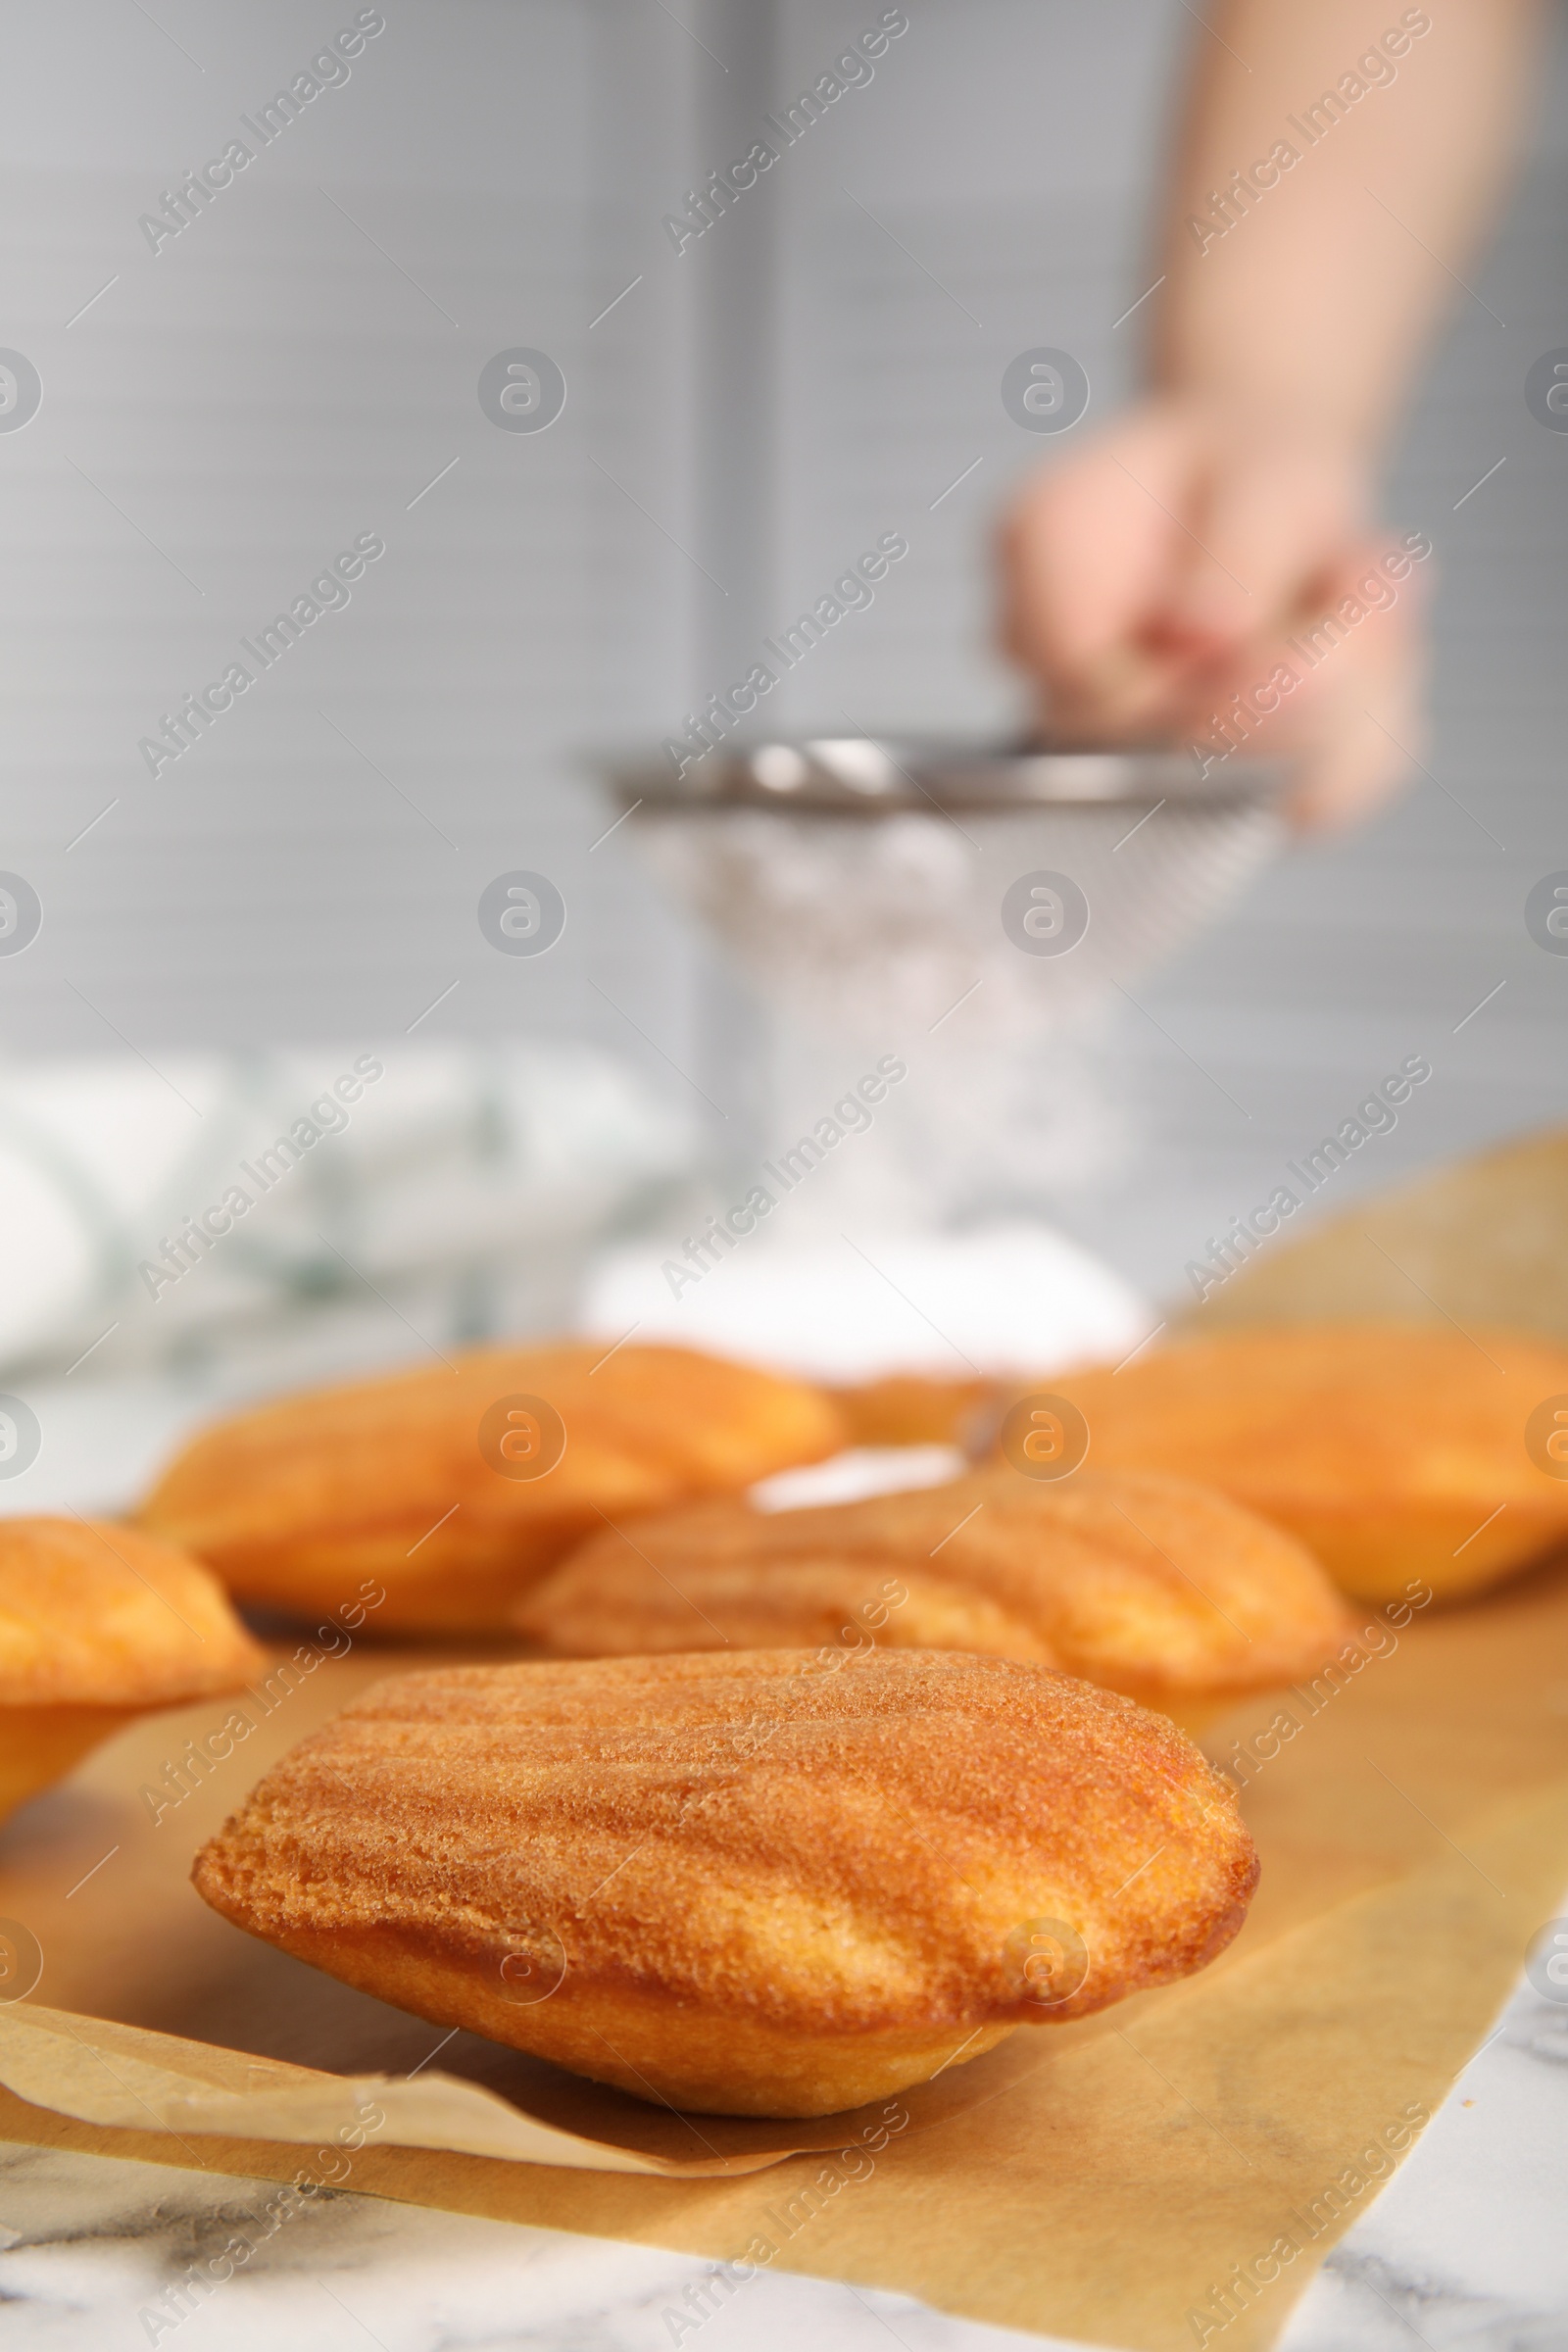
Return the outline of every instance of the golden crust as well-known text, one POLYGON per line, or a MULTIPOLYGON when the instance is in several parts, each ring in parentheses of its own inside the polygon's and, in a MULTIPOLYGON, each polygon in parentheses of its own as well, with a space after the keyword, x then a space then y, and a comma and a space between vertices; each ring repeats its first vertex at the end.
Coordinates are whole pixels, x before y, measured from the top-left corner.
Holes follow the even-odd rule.
POLYGON ((1233 1790, 1172 1725, 1124 1699, 1041 1668, 950 1653, 881 1652, 830 1668, 813 1653, 771 1651, 444 1670, 383 1683, 283 1760, 197 1858, 193 1879, 203 1897, 239 1926, 439 2024, 462 2025, 640 2094, 720 2112, 826 2114, 918 2080, 1021 2023, 1072 2018, 1203 1966, 1238 1931, 1257 1873, 1233 1790))
POLYGON ((141 1522, 187 1544, 243 1597, 287 1608, 332 1606, 371 1575, 387 1588, 377 1629, 505 1627, 509 1607, 531 1581, 604 1519, 666 1507, 693 1496, 738 1490, 776 1470, 833 1453, 844 1440, 835 1408, 808 1386, 679 1348, 565 1345, 467 1352, 451 1367, 417 1371, 282 1399, 208 1429, 170 1465, 142 1508, 141 1522), (506 1475, 480 1447, 480 1424, 500 1399, 541 1397, 564 1428, 565 1452, 544 1476, 506 1475))
POLYGON ((1315 1670, 1351 1630, 1344 1604, 1313 1557, 1289 1537, 1216 1494, 1179 1480, 1083 1471, 1059 1482, 1036 1482, 1001 1465, 945 1486, 836 1506, 761 1514, 735 1502, 709 1505, 599 1535, 549 1576, 517 1608, 517 1627, 558 1656, 850 1642, 974 1651, 1056 1667, 1155 1704, 1167 1697, 1263 1688, 1315 1670))
POLYGON ((53 1517, 0 1518, 0 1708, 136 1710, 174 1704, 236 1688, 265 1664, 264 1655, 236 1618, 219 1583, 203 1566, 164 1542, 122 1525, 53 1517))
POLYGON ((1374 1601, 1403 1596, 1413 1583, 1449 1596, 1491 1585, 1568 1537, 1568 1480, 1547 1475, 1527 1450, 1527 1425, 1537 1406, 1568 1391, 1568 1351, 1537 1337, 1484 1328, 1344 1323, 1245 1328, 1153 1350, 1114 1373, 1100 1369, 1054 1379, 1049 1386, 1077 1405, 1089 1425, 1090 1459, 1101 1468, 1167 1472, 1211 1484, 1299 1537, 1347 1591, 1374 1601))

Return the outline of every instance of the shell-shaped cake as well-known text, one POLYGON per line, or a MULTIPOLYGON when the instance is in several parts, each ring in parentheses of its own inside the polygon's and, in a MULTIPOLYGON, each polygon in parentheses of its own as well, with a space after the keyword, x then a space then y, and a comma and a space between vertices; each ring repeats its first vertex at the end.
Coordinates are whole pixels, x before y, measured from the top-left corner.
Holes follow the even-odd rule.
POLYGON ((1350 1631, 1345 1603, 1315 1559, 1294 1539, 1216 1493, 1173 1478, 1089 1471, 1044 1483, 1003 1464, 945 1485, 839 1505, 763 1513, 731 1501, 696 1507, 598 1535, 558 1568, 518 1606, 518 1629, 559 1656, 851 1642, 975 1651, 1056 1667, 1152 1703, 1269 1687, 1314 1671, 1350 1631))
POLYGON ((1568 1350, 1537 1335, 1469 1325, 1370 1323, 1251 1326, 1157 1348, 1121 1368, 1059 1376, 1050 1384, 1084 1416, 1091 1459, 1100 1468, 1168 1472, 1212 1485, 1297 1535, 1348 1592, 1376 1601, 1400 1598, 1420 1583, 1442 1597, 1479 1590, 1522 1568, 1568 1538, 1568 1350))
POLYGON ((190 1547, 242 1598, 301 1612, 335 1605, 371 1576, 386 1588, 376 1628, 501 1629, 516 1596, 565 1550, 611 1520, 742 1488, 779 1469, 822 1458, 844 1443, 835 1407, 810 1386, 677 1348, 564 1344, 466 1353, 447 1364, 278 1399, 201 1432, 167 1469, 141 1509, 141 1523, 190 1547))
POLYGON ((877 1652, 858 1658, 768 1652, 456 1668, 384 1682, 281 1760, 197 1859, 194 1882, 208 1902, 238 1925, 358 1987, 441 2025, 463 2027, 640 2095, 698 2110, 782 2116, 830 2114, 916 2082, 984 2051, 1020 2024, 1071 2019, 1200 1968, 1232 1938, 1244 1919, 1257 1865, 1231 1788, 1169 1722, 1118 1696, 1040 1667, 952 1653, 877 1652))
POLYGON ((0 1517, 0 1815, 63 1776, 82 1756, 138 1712, 191 1701, 237 1688, 266 1663, 214 1577, 199 1563, 161 1541, 122 1526, 69 1517, 0 1517))

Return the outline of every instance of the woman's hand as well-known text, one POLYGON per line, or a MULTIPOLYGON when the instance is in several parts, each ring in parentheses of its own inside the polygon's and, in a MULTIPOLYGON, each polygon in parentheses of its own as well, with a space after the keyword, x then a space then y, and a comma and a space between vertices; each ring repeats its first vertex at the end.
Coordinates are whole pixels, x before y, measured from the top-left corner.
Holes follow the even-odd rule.
POLYGON ((1369 469, 1358 450, 1297 420, 1262 417, 1198 398, 1163 395, 1130 410, 1070 458, 1029 481, 1004 519, 1001 549, 1003 647, 1036 683, 1041 723, 1054 736, 1090 741, 1158 736, 1192 746, 1199 766, 1236 749, 1289 755, 1298 764, 1291 813, 1304 828, 1348 823, 1363 815, 1396 787, 1421 750, 1422 613, 1431 543, 1382 538, 1368 526, 1369 469))

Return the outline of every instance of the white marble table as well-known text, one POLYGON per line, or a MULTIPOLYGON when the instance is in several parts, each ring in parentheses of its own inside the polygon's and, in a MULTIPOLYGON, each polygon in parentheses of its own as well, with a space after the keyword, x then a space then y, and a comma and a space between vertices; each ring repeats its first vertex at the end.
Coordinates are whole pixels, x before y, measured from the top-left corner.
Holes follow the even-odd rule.
MULTIPOLYGON (((786 2352, 808 2340, 816 2352, 982 2352, 1056 2341, 974 2325, 895 2296, 786 2274, 759 2273, 693 2330, 675 2325, 712 2265, 681 2254, 330 2192, 304 2208, 234 2277, 203 2299, 167 2299, 196 2258, 218 2252, 272 2184, 0 2142, 0 2341, 7 2346, 109 2352, 156 2342, 186 2352, 501 2352, 504 2346, 554 2352, 662 2352, 701 2339, 702 2352, 786 2352)), ((1568 1984, 1559 2002, 1523 1984, 1399 2171, 1336 2249, 1296 2309, 1280 2352, 1531 2352, 1568 2348, 1568 1984)), ((51 1446, 32 1493, 6 1494, 0 1507, 91 1507, 134 1487, 194 1404, 170 1383, 47 1396, 51 1446)))

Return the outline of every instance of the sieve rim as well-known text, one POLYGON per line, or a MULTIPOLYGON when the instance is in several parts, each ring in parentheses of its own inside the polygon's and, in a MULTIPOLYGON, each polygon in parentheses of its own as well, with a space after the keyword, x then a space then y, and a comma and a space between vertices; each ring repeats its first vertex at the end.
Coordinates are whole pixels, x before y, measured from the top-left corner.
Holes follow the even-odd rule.
POLYGON ((763 738, 718 745, 676 774, 667 757, 609 755, 594 764, 624 806, 689 811, 739 807, 801 810, 864 818, 948 805, 967 810, 1147 806, 1161 802, 1213 810, 1273 807, 1291 780, 1293 763, 1282 759, 1226 758, 1201 770, 1191 749, 1164 744, 1118 747, 1000 745, 978 740, 889 732, 883 734, 763 738))

